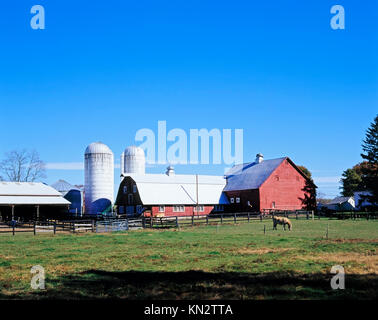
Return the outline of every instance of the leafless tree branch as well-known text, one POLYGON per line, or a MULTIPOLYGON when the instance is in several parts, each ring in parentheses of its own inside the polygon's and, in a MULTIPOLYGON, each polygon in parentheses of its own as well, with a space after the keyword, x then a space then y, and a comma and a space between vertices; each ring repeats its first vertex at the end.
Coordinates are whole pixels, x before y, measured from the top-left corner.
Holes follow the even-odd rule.
MULTIPOLYGON (((45 171, 45 166, 44 162, 40 159, 37 151, 33 150, 29 151, 25 149, 20 150, 14 150, 9 152, 5 154, 5 158, 0 163, 0 173, 3 173, 5 177, 7 177, 9 181, 22 182, 32 182, 42 178, 46 178, 45 171)), ((3 179, 1 176, 1 180, 3 179)))

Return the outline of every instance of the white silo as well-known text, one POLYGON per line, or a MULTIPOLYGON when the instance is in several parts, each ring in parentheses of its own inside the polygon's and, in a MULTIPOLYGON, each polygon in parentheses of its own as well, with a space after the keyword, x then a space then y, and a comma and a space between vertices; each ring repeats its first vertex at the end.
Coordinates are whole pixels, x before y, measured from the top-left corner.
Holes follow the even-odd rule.
POLYGON ((121 176, 124 174, 125 160, 125 156, 123 151, 120 158, 120 174, 121 176))
POLYGON ((130 146, 125 149, 124 154, 124 173, 126 174, 130 173, 139 174, 145 174, 145 161, 146 163, 144 151, 142 148, 135 146, 130 146))
POLYGON ((107 145, 100 142, 91 143, 86 149, 85 154, 85 214, 97 214, 105 211, 110 208, 113 203, 114 195, 114 155, 107 145))

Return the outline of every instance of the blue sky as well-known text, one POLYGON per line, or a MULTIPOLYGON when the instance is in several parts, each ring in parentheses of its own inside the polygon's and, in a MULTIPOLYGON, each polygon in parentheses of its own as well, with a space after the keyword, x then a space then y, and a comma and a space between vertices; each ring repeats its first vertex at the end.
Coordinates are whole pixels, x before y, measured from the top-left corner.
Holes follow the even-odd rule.
MULTIPOLYGON (((241 1, 114 1, 41 1, 8 1, 2 4, 2 17, 0 21, 0 155, 16 148, 35 148, 48 165, 46 183, 52 183, 61 177, 74 184, 83 183, 84 173, 79 169, 86 146, 93 141, 103 141, 113 150, 117 163, 124 148, 134 143, 135 132, 143 127, 157 131, 157 121, 166 120, 168 129, 181 128, 188 132, 192 128, 242 128, 244 132, 244 161, 253 161, 256 153, 261 152, 267 159, 288 156, 296 163, 308 167, 312 172, 320 191, 331 197, 338 195, 338 180, 343 170, 361 161, 360 154, 365 131, 378 112, 378 6, 376 1, 241 1), (332 30, 330 26, 330 7, 339 3, 345 7, 345 30, 332 30), (31 7, 39 3, 45 7, 46 27, 43 31, 30 28, 31 7)), ((177 165, 176 173, 223 174, 225 165, 177 165)), ((148 172, 163 172, 162 166, 150 166, 148 172)))

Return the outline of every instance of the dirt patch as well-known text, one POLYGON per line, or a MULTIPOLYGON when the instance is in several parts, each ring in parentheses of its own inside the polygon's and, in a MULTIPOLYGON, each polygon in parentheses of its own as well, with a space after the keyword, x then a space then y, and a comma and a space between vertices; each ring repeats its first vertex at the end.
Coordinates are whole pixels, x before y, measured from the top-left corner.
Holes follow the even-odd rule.
POLYGON ((295 249, 293 248, 258 248, 254 249, 250 248, 244 248, 239 250, 238 249, 237 253, 242 254, 262 254, 284 252, 290 251, 295 249))
POLYGON ((318 241, 321 243, 377 243, 378 245, 378 239, 331 239, 329 240, 324 240, 318 241))
POLYGON ((309 261, 310 260, 321 263, 325 263, 330 262, 339 264, 345 268, 346 273, 363 274, 378 274, 378 256, 376 251, 370 251, 366 253, 350 252, 330 253, 326 253, 310 255, 299 256, 297 259, 309 261))

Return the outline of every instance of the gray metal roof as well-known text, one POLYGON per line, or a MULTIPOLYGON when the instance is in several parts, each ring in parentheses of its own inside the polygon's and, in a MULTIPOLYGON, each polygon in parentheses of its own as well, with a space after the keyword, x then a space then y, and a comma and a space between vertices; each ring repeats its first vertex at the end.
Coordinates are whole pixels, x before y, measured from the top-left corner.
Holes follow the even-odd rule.
POLYGON ((348 202, 352 197, 353 199, 353 196, 347 197, 339 196, 333 199, 328 203, 327 202, 328 206, 330 204, 340 204, 346 202, 348 202))
POLYGON ((52 183, 51 187, 52 187, 58 191, 61 192, 67 192, 71 190, 79 190, 78 188, 72 185, 66 181, 61 179, 61 180, 56 181, 53 185, 52 183))
POLYGON ((253 162, 237 165, 231 168, 226 174, 227 180, 227 184, 224 191, 245 190, 250 189, 258 189, 266 180, 279 165, 288 158, 285 157, 276 159, 266 160, 260 163, 253 162))

